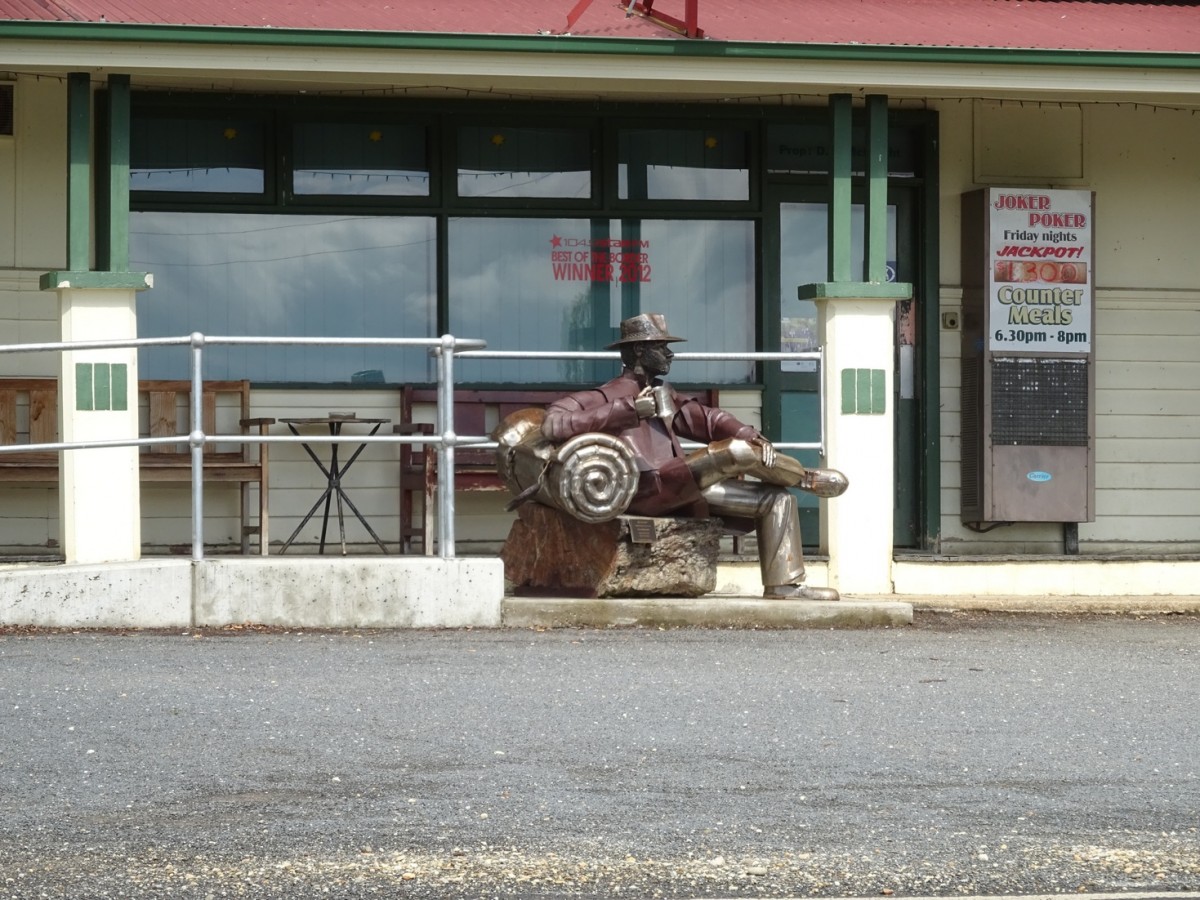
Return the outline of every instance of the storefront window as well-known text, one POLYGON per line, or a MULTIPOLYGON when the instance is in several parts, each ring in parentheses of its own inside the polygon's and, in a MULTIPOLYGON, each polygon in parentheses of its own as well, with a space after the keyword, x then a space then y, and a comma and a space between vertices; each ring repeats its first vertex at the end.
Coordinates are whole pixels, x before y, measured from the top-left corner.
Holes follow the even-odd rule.
MULTIPOLYGON (((431 337, 435 330, 435 220, 427 217, 372 217, 144 212, 131 215, 130 252, 133 267, 154 273, 155 288, 138 295, 139 334, 146 337, 183 335, 196 331, 215 336, 431 337)), ((324 383, 429 381, 433 378, 427 353, 419 348, 214 345, 204 351, 205 379, 248 379, 259 382, 324 383)), ((146 378, 188 378, 189 360, 186 348, 144 348, 139 355, 139 373, 146 378)))
POLYGON ((487 125, 470 125, 457 128, 457 184, 459 197, 486 198, 547 198, 586 199, 591 197, 592 165, 591 132, 584 128, 491 126, 487 125))
POLYGON ((136 192, 168 192, 262 194, 265 188, 266 155, 265 132, 262 120, 237 114, 225 117, 183 118, 134 117, 130 138, 130 190, 136 192))
POLYGON ((618 134, 618 198, 624 200, 748 201, 750 196, 748 133, 744 130, 727 128, 683 129, 622 129, 618 134))
POLYGON ((293 192, 298 195, 429 196, 430 178, 426 147, 426 127, 419 125, 404 125, 393 122, 356 121, 352 122, 298 122, 293 127, 293 192))
MULTIPOLYGON (((675 348, 711 352, 746 352, 754 349, 755 252, 753 224, 747 221, 553 218, 488 218, 457 218, 450 222, 448 251, 450 320, 452 334, 486 339, 489 350, 524 351, 599 351, 618 337, 620 319, 638 312, 661 312, 688 343, 675 348)), ((524 383, 546 382, 593 383, 609 379, 620 370, 617 362, 517 360, 462 360, 457 367, 458 381, 524 383)), ((755 368, 749 362, 680 362, 670 376, 675 383, 733 384, 750 382, 755 368)))

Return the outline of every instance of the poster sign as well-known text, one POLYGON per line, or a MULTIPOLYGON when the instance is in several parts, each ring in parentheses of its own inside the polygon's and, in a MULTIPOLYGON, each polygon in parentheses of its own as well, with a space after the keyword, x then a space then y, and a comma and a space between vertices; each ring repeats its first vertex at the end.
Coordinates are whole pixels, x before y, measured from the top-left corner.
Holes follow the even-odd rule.
POLYGON ((559 281, 608 282, 615 283, 642 283, 651 281, 650 244, 649 239, 617 239, 555 235, 550 238, 550 262, 554 280, 559 281))
POLYGON ((994 352, 1025 351, 1071 353, 1090 353, 1093 335, 1093 294, 1094 272, 1089 271, 1092 260, 1092 196, 1090 191, 1051 189, 1030 191, 1007 188, 989 189, 988 206, 990 240, 988 273, 989 321, 988 347, 994 352))

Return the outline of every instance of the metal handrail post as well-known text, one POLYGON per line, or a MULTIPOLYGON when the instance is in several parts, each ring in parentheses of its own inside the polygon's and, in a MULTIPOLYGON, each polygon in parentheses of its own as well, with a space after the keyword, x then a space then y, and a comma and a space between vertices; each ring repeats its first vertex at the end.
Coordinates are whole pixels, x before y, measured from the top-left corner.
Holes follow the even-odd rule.
POLYGON ((825 440, 825 419, 826 415, 825 404, 825 349, 823 345, 818 348, 818 370, 817 374, 818 398, 818 411, 820 454, 820 464, 824 465, 827 458, 825 440))
POLYGON ((202 407, 202 352, 205 339, 203 333, 195 332, 190 335, 191 357, 191 398, 189 442, 191 459, 192 521, 192 560, 197 563, 204 559, 203 536, 203 455, 205 442, 202 407))
POLYGON ((444 559, 455 558, 455 482, 454 475, 456 435, 454 431, 453 408, 453 366, 455 339, 451 334, 443 334, 441 340, 438 367, 438 407, 437 416, 442 440, 438 450, 439 461, 437 479, 439 527, 439 556, 444 559))

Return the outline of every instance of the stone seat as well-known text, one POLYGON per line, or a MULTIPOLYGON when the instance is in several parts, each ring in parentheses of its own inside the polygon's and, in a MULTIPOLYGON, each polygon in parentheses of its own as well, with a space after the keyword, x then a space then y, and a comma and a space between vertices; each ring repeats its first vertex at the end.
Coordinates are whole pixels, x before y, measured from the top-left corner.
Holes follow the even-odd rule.
POLYGON ((606 522, 586 523, 556 509, 536 503, 522 503, 500 554, 505 564, 505 576, 514 594, 603 598, 651 596, 696 597, 712 591, 716 587, 718 554, 724 525, 718 518, 655 518, 620 516, 606 522))

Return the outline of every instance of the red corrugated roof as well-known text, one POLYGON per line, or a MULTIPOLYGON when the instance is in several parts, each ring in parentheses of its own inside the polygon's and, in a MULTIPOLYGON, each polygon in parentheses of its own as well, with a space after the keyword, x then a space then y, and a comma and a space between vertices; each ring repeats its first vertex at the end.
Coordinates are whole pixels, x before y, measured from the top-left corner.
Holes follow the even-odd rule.
MULTIPOLYGON (((1078 0, 705 0, 699 0, 699 24, 710 41, 883 45, 933 47, 976 47, 1163 52, 1200 52, 1200 7, 1189 3, 1085 2, 1078 0)), ((453 4, 412 0, 51 0, 0 0, 0 20, 127 23, 134 24, 330 29, 371 32, 422 32, 483 35, 561 33, 577 0, 459 0, 453 4)), ((625 4, 609 0, 594 0, 571 31, 581 36, 685 39, 639 16, 626 16, 625 4)), ((682 19, 685 0, 655 0, 657 10, 682 19)))

